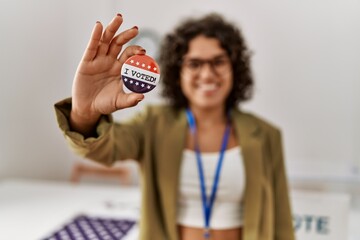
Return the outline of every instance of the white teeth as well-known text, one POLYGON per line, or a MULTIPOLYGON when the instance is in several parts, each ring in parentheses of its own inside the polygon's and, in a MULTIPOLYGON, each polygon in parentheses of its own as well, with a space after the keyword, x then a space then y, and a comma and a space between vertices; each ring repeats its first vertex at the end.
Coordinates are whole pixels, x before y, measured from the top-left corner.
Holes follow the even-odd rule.
POLYGON ((215 90, 217 88, 216 84, 212 83, 210 84, 200 84, 199 87, 201 90, 208 91, 215 90))

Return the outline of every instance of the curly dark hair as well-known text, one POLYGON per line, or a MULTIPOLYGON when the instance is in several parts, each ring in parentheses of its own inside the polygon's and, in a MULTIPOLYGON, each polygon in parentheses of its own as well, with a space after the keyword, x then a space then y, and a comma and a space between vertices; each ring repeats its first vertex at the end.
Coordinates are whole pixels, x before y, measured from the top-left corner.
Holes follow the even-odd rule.
POLYGON ((253 80, 250 65, 250 53, 247 47, 240 31, 237 27, 230 23, 225 21, 222 16, 212 13, 198 19, 192 18, 186 20, 176 27, 174 31, 165 36, 160 49, 159 57, 159 61, 161 72, 161 77, 163 85, 162 92, 162 96, 169 100, 171 105, 177 109, 183 108, 188 106, 188 100, 180 89, 180 79, 181 63, 183 56, 187 53, 190 41, 199 35, 203 35, 207 37, 218 39, 222 47, 227 53, 231 60, 233 71, 233 87, 226 101, 226 110, 235 107, 239 103, 251 98, 253 91, 253 80))

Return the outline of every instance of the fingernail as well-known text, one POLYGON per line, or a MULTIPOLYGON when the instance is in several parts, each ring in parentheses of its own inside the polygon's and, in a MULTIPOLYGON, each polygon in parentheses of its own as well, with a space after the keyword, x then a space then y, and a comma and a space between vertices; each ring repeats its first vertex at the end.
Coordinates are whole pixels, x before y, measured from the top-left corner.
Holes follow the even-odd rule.
POLYGON ((146 49, 141 49, 140 51, 144 52, 145 53, 146 53, 146 49))
POLYGON ((122 16, 122 14, 118 13, 117 12, 117 16, 123 17, 122 16))
POLYGON ((138 31, 138 27, 136 26, 134 26, 133 29, 137 29, 138 31))
POLYGON ((100 23, 100 21, 96 21, 96 24, 100 23))

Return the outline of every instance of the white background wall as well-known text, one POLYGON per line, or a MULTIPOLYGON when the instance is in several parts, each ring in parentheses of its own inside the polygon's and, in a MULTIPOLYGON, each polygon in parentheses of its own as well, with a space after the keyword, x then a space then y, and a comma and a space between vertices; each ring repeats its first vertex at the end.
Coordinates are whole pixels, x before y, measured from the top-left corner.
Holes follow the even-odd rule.
MULTIPOLYGON (((53 111, 53 103, 71 94, 72 78, 93 26, 97 20, 107 23, 118 11, 125 17, 124 28, 138 25, 140 29, 150 28, 161 35, 170 30, 183 17, 215 11, 222 13, 230 20, 238 23, 242 29, 250 47, 254 51, 253 64, 256 86, 255 99, 243 106, 282 127, 289 173, 293 177, 329 176, 335 178, 349 176, 360 166, 360 68, 360 0, 305 0, 301 1, 281 0, 231 0, 217 1, 213 0, 181 1, 157 0, 150 1, 128 0, 118 1, 72 0, 59 1, 39 0, 0 0, 0 71, 1 75, 0 88, 0 133, 0 178, 17 177, 27 177, 49 179, 64 179, 68 177, 71 165, 76 158, 68 149, 57 127, 53 111)), ((156 92, 148 94, 142 105, 161 101, 156 92)), ((142 107, 123 112, 127 117, 142 107)), ((117 113, 115 118, 120 118, 121 114, 117 113)))

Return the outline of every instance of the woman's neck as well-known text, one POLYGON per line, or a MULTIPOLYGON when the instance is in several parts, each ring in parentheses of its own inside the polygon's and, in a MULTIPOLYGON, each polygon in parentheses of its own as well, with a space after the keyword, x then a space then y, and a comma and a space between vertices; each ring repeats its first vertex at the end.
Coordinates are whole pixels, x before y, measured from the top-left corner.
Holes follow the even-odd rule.
POLYGON ((226 116, 225 107, 211 108, 201 108, 190 106, 190 108, 195 118, 198 127, 210 127, 221 124, 221 125, 226 123, 226 116))

